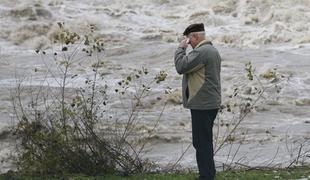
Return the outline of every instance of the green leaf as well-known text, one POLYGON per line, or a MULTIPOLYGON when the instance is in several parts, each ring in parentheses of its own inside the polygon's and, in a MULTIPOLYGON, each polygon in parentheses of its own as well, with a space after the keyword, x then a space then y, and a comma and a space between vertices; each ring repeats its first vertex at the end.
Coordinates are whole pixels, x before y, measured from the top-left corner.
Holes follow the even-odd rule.
POLYGON ((84 45, 88 46, 89 45, 90 45, 89 39, 87 35, 85 35, 85 38, 84 45))

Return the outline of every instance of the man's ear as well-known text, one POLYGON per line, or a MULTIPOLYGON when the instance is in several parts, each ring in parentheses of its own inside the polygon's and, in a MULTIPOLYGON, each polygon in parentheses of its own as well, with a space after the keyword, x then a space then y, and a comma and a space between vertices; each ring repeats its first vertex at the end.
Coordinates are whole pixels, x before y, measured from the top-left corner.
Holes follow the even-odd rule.
POLYGON ((193 36, 195 39, 196 40, 198 40, 199 37, 198 34, 194 33, 193 36))

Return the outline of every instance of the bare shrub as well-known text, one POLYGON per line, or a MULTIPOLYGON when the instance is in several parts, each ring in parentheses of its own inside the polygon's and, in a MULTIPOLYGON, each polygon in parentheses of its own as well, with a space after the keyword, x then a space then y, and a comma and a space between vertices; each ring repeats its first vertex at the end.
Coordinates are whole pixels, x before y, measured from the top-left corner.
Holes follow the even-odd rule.
MULTIPOLYGON (((105 61, 101 58, 104 53, 104 45, 103 41, 92 36, 93 28, 89 27, 91 32, 83 37, 66 29, 63 23, 58 23, 61 32, 55 37, 55 43, 61 44, 50 52, 40 50, 36 51, 42 58, 47 70, 43 75, 44 79, 40 85, 33 86, 25 84, 26 78, 19 82, 12 96, 17 123, 13 130, 17 141, 15 162, 19 172, 23 174, 30 174, 57 175, 81 173, 89 175, 94 175, 110 173, 121 171, 126 174, 148 171, 152 164, 141 157, 146 142, 136 134, 140 132, 137 128, 139 113, 142 99, 146 97, 155 84, 165 80, 167 74, 162 71, 153 78, 145 78, 138 88, 139 81, 142 77, 151 76, 146 68, 134 71, 118 83, 120 89, 115 89, 115 94, 105 82, 105 61), (120 117, 113 117, 108 113, 109 107, 109 99, 112 95, 120 98, 129 99, 131 103, 124 103, 124 109, 129 115, 125 120, 120 117), (81 75, 72 67, 82 66, 86 73, 81 75), (100 128, 102 124, 109 124, 110 128, 104 129, 100 128), (77 84, 79 79, 84 79, 84 83, 77 84)), ((161 113, 149 133, 153 133, 156 129, 161 113)), ((38 68, 33 71, 39 73, 38 68)))
POLYGON ((214 152, 216 154, 224 148, 228 146, 227 158, 226 162, 223 162, 223 170, 232 169, 238 166, 247 167, 241 163, 243 157, 236 159, 238 153, 244 141, 247 131, 241 132, 240 127, 248 115, 255 112, 257 108, 262 107, 266 105, 266 98, 268 95, 273 98, 277 99, 277 95, 282 89, 283 82, 289 78, 279 73, 276 68, 269 71, 259 76, 256 74, 255 69, 249 61, 245 66, 246 78, 238 84, 234 84, 234 88, 232 93, 227 98, 228 100, 223 104, 216 121, 215 126, 216 131, 215 132, 214 145, 215 143, 214 152))

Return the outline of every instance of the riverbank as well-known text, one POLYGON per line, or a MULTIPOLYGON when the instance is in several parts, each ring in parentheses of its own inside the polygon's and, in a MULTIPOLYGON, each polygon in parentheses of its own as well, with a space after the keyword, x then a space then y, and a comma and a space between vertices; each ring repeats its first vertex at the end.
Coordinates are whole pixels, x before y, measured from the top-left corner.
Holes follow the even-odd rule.
MULTIPOLYGON (((292 180, 306 180, 310 179, 310 166, 306 166, 302 167, 297 167, 286 169, 274 169, 262 170, 264 169, 248 170, 245 169, 241 170, 225 171, 217 173, 217 180, 236 180, 234 179, 243 180, 247 180, 251 179, 252 180, 256 179, 263 180, 272 180, 276 179, 287 180, 291 179, 292 180)), ((95 176, 73 175, 67 175, 60 178, 68 179, 72 179, 87 180, 94 179, 99 180, 97 179, 116 180, 142 180, 140 179, 147 180, 190 180, 196 178, 198 173, 190 172, 188 173, 166 174, 148 174, 128 176, 126 177, 117 175, 99 176, 93 177, 95 176)), ((13 173, 8 173, 0 176, 0 179, 12 179, 25 180, 32 179, 30 180, 37 179, 58 179, 61 177, 44 177, 24 176, 20 176, 13 173)))

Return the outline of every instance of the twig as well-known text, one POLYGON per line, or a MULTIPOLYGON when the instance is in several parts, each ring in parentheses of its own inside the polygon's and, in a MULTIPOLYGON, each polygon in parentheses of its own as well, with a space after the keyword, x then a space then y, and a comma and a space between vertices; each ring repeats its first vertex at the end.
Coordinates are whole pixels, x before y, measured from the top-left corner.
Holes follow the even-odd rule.
POLYGON ((189 149, 191 147, 192 143, 189 143, 187 147, 184 152, 183 151, 181 155, 177 160, 171 167, 172 168, 169 168, 168 172, 170 172, 174 170, 175 168, 180 162, 183 158, 185 154, 189 149))

